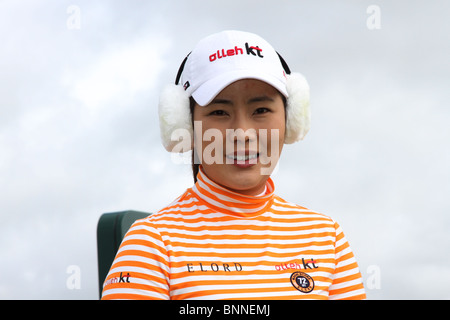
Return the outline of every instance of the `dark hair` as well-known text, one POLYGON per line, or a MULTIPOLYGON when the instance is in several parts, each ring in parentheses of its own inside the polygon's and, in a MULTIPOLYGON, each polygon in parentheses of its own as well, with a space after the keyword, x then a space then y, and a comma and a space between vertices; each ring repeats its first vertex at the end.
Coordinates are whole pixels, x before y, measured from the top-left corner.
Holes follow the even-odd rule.
MULTIPOLYGON (((198 158, 194 147, 192 150, 192 155, 191 159, 192 163, 192 169, 194 181, 195 184, 197 181, 197 176, 199 169, 199 163, 198 158)), ((196 104, 195 100, 191 97, 190 98, 190 110, 192 127, 194 127, 194 109, 196 104)))

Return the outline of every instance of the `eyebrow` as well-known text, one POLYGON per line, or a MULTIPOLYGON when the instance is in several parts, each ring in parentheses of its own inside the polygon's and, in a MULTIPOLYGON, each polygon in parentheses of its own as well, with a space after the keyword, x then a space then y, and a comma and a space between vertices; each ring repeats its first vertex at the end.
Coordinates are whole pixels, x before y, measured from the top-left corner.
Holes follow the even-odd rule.
POLYGON ((250 99, 248 101, 249 105, 250 103, 261 102, 269 101, 272 102, 274 101, 274 99, 268 96, 264 96, 266 95, 262 96, 258 96, 250 99))
MULTIPOLYGON (((270 97, 263 95, 265 96, 259 96, 251 98, 247 101, 247 104, 251 104, 252 103, 269 101, 273 103, 274 99, 270 97)), ((230 100, 225 99, 221 98, 216 98, 212 100, 210 104, 220 104, 233 105, 233 102, 230 100)))
POLYGON ((216 98, 212 100, 210 104, 226 104, 231 105, 233 104, 231 100, 224 99, 220 98, 216 98))

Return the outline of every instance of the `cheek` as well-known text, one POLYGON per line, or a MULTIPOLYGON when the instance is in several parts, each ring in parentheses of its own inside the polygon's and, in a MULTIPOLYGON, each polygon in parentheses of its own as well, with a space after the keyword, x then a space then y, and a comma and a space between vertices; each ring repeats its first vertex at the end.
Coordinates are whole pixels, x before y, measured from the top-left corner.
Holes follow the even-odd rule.
POLYGON ((207 121, 203 121, 195 120, 194 123, 194 149, 199 160, 203 165, 219 164, 223 164, 223 158, 226 146, 226 142, 225 140, 226 134, 226 130, 218 127, 217 125, 212 125, 207 121))
POLYGON ((274 128, 271 130, 276 130, 278 133, 278 141, 284 141, 285 132, 286 128, 284 113, 285 112, 281 113, 280 114, 280 115, 274 119, 273 120, 271 127, 274 128))
POLYGON ((280 151, 284 143, 284 139, 286 130, 286 110, 283 103, 283 107, 282 118, 281 116, 279 120, 280 132, 280 151))
POLYGON ((282 149, 284 145, 285 133, 286 128, 285 127, 285 120, 284 113, 283 111, 282 116, 275 118, 273 122, 271 127, 274 128, 270 131, 272 131, 268 137, 270 146, 268 147, 273 151, 278 150, 280 155, 282 149))
POLYGON ((285 138, 285 134, 286 130, 285 122, 283 119, 282 129, 280 131, 280 138, 279 136, 280 142, 280 151, 284 143, 285 138))

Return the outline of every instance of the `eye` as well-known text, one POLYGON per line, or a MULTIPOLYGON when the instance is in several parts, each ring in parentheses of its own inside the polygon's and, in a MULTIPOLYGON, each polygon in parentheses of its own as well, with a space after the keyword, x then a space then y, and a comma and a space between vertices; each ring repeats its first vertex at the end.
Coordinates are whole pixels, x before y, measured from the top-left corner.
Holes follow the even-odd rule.
POLYGON ((254 112, 254 114, 263 114, 271 111, 269 109, 264 107, 259 107, 261 108, 257 108, 254 112))
POLYGON ((228 114, 223 110, 218 109, 220 110, 215 110, 209 113, 209 115, 218 116, 224 116, 228 114))

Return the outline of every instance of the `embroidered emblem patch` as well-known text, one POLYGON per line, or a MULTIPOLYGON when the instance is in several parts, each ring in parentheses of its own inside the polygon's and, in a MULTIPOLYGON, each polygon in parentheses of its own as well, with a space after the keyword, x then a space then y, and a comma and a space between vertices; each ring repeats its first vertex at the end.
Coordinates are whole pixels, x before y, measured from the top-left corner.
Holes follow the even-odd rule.
POLYGON ((298 290, 303 293, 307 293, 311 292, 314 288, 314 281, 312 277, 307 274, 306 273, 297 271, 297 272, 292 273, 291 277, 290 278, 291 284, 298 290))

